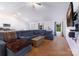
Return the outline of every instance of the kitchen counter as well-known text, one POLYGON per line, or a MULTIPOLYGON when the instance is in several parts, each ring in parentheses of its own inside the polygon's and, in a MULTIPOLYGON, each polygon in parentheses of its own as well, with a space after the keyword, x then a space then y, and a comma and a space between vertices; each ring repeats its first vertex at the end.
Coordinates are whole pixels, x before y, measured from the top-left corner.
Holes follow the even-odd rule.
MULTIPOLYGON (((70 31, 70 28, 67 28, 66 31, 66 39, 68 43, 70 48, 71 48, 72 54, 75 56, 79 56, 79 38, 78 40, 79 35, 78 37, 75 38, 77 38, 77 42, 75 42, 72 38, 71 39, 68 35, 70 31)), ((75 33, 77 34, 75 34, 76 36, 79 32, 76 31, 75 33)))

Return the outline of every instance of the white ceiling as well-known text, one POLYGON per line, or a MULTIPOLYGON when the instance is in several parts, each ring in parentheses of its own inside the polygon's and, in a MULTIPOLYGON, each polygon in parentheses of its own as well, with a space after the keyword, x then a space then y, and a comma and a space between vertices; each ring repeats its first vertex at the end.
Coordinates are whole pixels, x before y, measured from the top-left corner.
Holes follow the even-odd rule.
POLYGON ((39 7, 33 8, 33 4, 30 2, 3 2, 5 3, 0 2, 0 15, 3 15, 1 17, 5 15, 5 16, 9 16, 17 18, 19 20, 23 20, 24 22, 31 21, 42 21, 55 20, 59 20, 59 21, 63 18, 65 18, 67 11, 69 3, 67 2, 41 2, 42 6, 42 7, 37 8, 39 7))

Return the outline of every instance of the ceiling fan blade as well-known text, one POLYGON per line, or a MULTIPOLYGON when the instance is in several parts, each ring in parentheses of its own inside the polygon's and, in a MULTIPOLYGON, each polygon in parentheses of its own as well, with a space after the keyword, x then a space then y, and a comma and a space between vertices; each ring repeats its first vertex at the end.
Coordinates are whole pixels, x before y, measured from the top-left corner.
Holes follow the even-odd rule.
POLYGON ((41 6, 43 4, 39 3, 36 3, 36 4, 41 6))

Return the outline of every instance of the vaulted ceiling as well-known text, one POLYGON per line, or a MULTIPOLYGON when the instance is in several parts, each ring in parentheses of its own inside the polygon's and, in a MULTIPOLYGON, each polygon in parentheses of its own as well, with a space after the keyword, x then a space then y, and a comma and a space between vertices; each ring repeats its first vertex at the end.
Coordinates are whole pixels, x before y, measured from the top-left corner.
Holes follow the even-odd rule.
POLYGON ((65 18, 69 4, 68 2, 39 2, 41 3, 41 7, 39 6, 35 6, 34 8, 32 2, 0 2, 0 20, 2 16, 4 18, 8 16, 10 17, 14 17, 19 20, 22 20, 26 22, 31 21, 43 21, 56 20, 62 20, 60 19, 65 18))

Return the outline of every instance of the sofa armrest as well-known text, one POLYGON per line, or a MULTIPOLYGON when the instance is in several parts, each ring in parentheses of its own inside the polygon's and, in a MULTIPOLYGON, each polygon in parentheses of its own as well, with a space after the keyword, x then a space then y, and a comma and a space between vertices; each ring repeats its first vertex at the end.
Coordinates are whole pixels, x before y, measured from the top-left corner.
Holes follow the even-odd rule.
POLYGON ((2 40, 0 40, 0 45, 3 44, 7 44, 2 40))
POLYGON ((22 39, 29 40, 30 38, 30 40, 34 37, 32 36, 21 36, 17 39, 22 39))
POLYGON ((5 42, 2 40, 0 40, 0 56, 5 56, 6 54, 5 46, 5 42))

